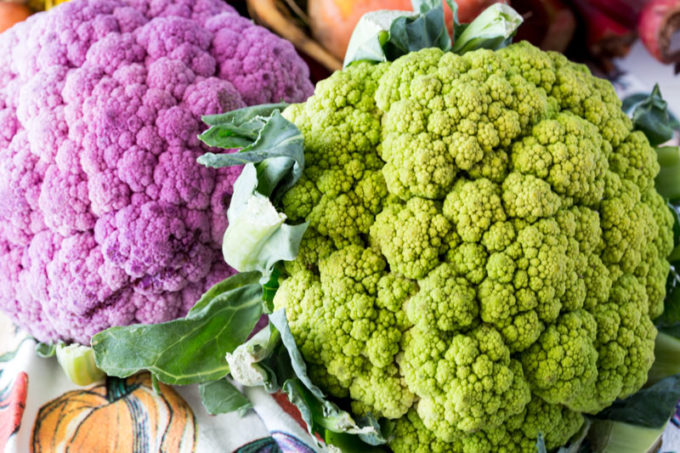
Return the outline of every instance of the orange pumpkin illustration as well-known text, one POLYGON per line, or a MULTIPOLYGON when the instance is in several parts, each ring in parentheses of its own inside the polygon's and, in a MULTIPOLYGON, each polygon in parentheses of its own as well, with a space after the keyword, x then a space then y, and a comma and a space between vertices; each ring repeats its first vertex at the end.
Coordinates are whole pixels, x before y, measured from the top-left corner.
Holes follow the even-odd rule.
POLYGON ((44 405, 38 413, 33 430, 31 451, 36 453, 59 452, 102 452, 120 453, 163 452, 194 452, 196 439, 196 425, 193 412, 186 402, 170 387, 160 384, 160 395, 154 392, 149 374, 141 374, 125 379, 108 377, 105 383, 82 390, 70 391, 44 405))

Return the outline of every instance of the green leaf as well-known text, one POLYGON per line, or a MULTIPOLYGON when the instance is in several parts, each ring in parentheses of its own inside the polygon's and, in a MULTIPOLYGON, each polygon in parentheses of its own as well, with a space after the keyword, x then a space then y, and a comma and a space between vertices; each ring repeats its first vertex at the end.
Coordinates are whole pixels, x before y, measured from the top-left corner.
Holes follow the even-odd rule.
POLYGON ((646 93, 635 93, 627 96, 622 100, 622 110, 630 116, 633 112, 638 104, 645 100, 650 96, 646 93))
POLYGON ((437 1, 413 0, 413 6, 418 16, 399 16, 391 24, 389 30, 389 39, 383 46, 387 60, 392 61, 403 55, 426 48, 435 47, 448 51, 451 47, 451 41, 445 21, 442 0, 437 1))
POLYGON ((651 449, 661 436, 665 427, 657 428, 649 428, 626 423, 609 420, 597 420, 596 418, 593 422, 588 434, 588 451, 599 453, 638 453, 650 451, 657 451, 651 449))
POLYGON ((276 110, 282 110, 286 108, 288 104, 284 103, 277 104, 267 104, 254 106, 240 109, 221 114, 204 116, 201 119, 211 127, 198 137, 201 140, 212 147, 229 148, 249 148, 256 141, 267 118, 276 110))
POLYGON ((384 48, 390 38, 390 30, 392 23, 401 17, 417 17, 414 12, 404 11, 385 11, 369 12, 361 17, 351 36, 342 66, 347 67, 353 63, 362 61, 379 62, 388 61, 384 48))
POLYGON ((296 225, 289 225, 285 223, 286 217, 276 209, 268 198, 254 191, 241 211, 236 206, 228 210, 229 224, 223 239, 223 255, 226 262, 231 266, 241 272, 256 271, 260 272, 264 283, 269 281, 275 264, 283 260, 292 260, 296 258, 301 240, 307 228, 307 223, 296 225))
POLYGON ((193 306, 187 314, 187 318, 201 313, 206 307, 212 303, 214 303, 216 298, 222 297, 226 294, 234 290, 253 284, 256 280, 256 276, 252 273, 240 273, 232 276, 217 283, 207 290, 193 306))
POLYGON ((229 265, 241 272, 258 271, 261 275, 261 283, 268 283, 276 262, 295 259, 307 224, 288 225, 284 214, 279 212, 275 205, 298 180, 304 168, 304 138, 298 128, 282 116, 279 110, 287 104, 271 104, 264 107, 249 107, 224 114, 205 118, 212 127, 199 137, 212 146, 228 147, 234 144, 232 137, 251 141, 240 152, 223 154, 208 153, 198 158, 198 162, 206 166, 217 167, 246 164, 234 186, 234 191, 227 214, 230 223, 223 238, 223 256, 229 265), (216 128, 220 130, 211 135, 210 130, 216 128))
POLYGON ((511 43, 512 38, 523 21, 522 16, 509 6, 504 4, 497 3, 489 7, 480 14, 456 38, 451 51, 460 54, 481 48, 495 50, 505 47, 511 43))
POLYGON ((204 115, 201 120, 208 125, 212 126, 223 125, 233 126, 238 128, 248 124, 253 120, 264 117, 268 117, 273 111, 285 109, 289 104, 284 102, 279 103, 263 104, 238 109, 220 114, 204 115))
POLYGON ((251 402, 231 383, 225 379, 204 383, 199 385, 199 390, 202 402, 207 411, 212 415, 237 411, 242 417, 252 406, 251 402))
POLYGON ((282 386, 282 390, 287 395, 290 402, 297 407, 303 420, 307 426, 310 434, 314 437, 314 432, 316 432, 321 428, 315 420, 315 417, 322 417, 322 411, 319 402, 309 390, 303 385, 299 379, 295 378, 285 380, 282 386))
POLYGON ((628 106, 632 113, 632 117, 634 128, 643 132, 647 137, 652 146, 657 146, 671 139, 675 131, 680 129, 680 125, 675 117, 670 114, 668 110, 666 101, 662 97, 658 84, 655 85, 650 95, 636 103, 632 106, 628 106))
POLYGON ((445 21, 442 0, 412 0, 413 11, 391 11, 387 10, 370 12, 362 16, 355 28, 349 43, 344 62, 345 67, 355 62, 362 61, 380 62, 385 61, 392 61, 410 52, 432 47, 437 47, 447 52, 451 47, 451 41, 445 21))
POLYGON ((522 17, 513 9, 507 5, 495 4, 485 10, 471 24, 458 24, 457 7, 455 2, 447 0, 452 9, 454 18, 453 29, 455 42, 452 46, 444 14, 443 2, 439 0, 412 0, 414 12, 398 11, 377 11, 368 13, 362 17, 353 32, 345 57, 344 66, 361 61, 370 61, 375 62, 392 61, 410 52, 432 47, 461 54, 465 52, 482 48, 498 49, 508 45, 522 21, 522 17))
POLYGON ((360 440, 358 436, 342 433, 337 433, 330 430, 325 430, 324 435, 324 440, 328 445, 332 445, 340 449, 341 452, 346 453, 373 453, 384 452, 386 453, 390 451, 384 446, 378 446, 368 445, 360 440))
POLYGON ((667 285, 667 293, 664 302, 664 310, 661 316, 654 320, 658 329, 670 335, 680 338, 680 276, 677 275, 675 267, 671 265, 667 285))
POLYGON ((233 276, 210 289, 185 318, 159 324, 112 327, 95 335, 92 340, 97 366, 111 376, 126 377, 142 370, 148 370, 164 383, 178 385, 206 382, 224 377, 230 371, 224 356, 246 340, 262 313, 262 291, 257 272, 233 276))
POLYGON ((85 386, 106 378, 105 373, 96 366, 93 348, 78 344, 72 344, 67 346, 60 342, 56 348, 56 356, 58 361, 66 375, 73 383, 79 386, 85 386))
MULTIPOLYGON (((257 191, 267 197, 275 196, 275 189, 282 194, 296 183, 302 173, 304 166, 304 139, 302 134, 296 126, 281 116, 280 109, 276 108, 266 117, 257 116, 248 120, 247 126, 239 125, 219 125, 213 126, 198 137, 212 147, 232 148, 236 147, 230 136, 223 140, 212 140, 212 130, 223 129, 235 134, 234 130, 246 128, 249 134, 257 133, 256 138, 239 152, 218 154, 206 153, 198 158, 198 163, 209 167, 218 168, 246 164, 257 164, 257 191)), ((232 114, 237 119, 248 117, 252 112, 240 113, 242 109, 224 115, 232 114)), ((239 140, 252 140, 243 135, 239 135, 239 140)), ((279 107, 283 104, 273 104, 270 108, 279 107)), ((244 110, 254 109, 250 107, 244 110)))
POLYGON ((655 185, 657 190, 665 199, 673 201, 680 200, 680 148, 675 146, 670 146, 666 147, 660 147, 656 148, 658 161, 660 165, 660 170, 655 180, 655 185))
POLYGON ((35 351, 38 356, 42 358, 49 358, 55 356, 58 343, 56 344, 52 344, 40 342, 35 345, 35 351))
POLYGON ((154 391, 157 395, 160 395, 161 393, 160 385, 157 377, 153 374, 151 374, 151 377, 152 387, 154 391))
POLYGON ((279 266, 274 266, 269 281, 263 284, 263 300, 265 303, 268 312, 273 311, 273 300, 276 293, 279 287, 279 279, 281 271, 280 272, 279 266))
POLYGON ((655 340, 655 344, 654 355, 655 359, 650 370, 649 369, 647 384, 653 384, 669 376, 680 374, 680 339, 663 331, 659 331, 655 340))
POLYGON ((556 453, 583 453, 591 451, 584 445, 584 441, 589 431, 590 427, 592 423, 590 419, 586 418, 580 430, 572 437, 567 445, 559 448, 556 453))
POLYGON ((609 407, 594 416, 599 419, 613 420, 648 428, 662 429, 675 410, 675 406, 680 398, 680 373, 666 378, 649 387, 644 388, 633 395, 623 400, 616 401, 609 407))
MULTIPOLYGON (((674 219, 673 223, 672 230, 674 240, 674 244, 676 247, 680 245, 680 211, 677 206, 670 203, 667 204, 672 214, 674 219)), ((670 262, 673 263, 673 260, 669 259, 670 262)), ((671 252, 671 257, 673 254, 671 252)))

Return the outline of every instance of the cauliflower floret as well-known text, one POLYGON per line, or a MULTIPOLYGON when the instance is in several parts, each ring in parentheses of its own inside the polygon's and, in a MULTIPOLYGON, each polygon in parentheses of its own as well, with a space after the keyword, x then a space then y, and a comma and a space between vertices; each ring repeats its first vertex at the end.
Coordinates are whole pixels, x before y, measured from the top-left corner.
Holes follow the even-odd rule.
POLYGON ((405 204, 397 203, 388 205, 377 217, 370 230, 371 239, 376 243, 392 268, 409 278, 420 278, 424 276, 438 264, 440 256, 446 252, 449 245, 448 238, 451 234, 451 224, 441 213, 441 209, 437 203, 419 198, 413 198, 405 204))
POLYGON ((522 363, 533 391, 548 402, 563 404, 568 406, 585 391, 592 387, 598 375, 597 362, 598 354, 594 344, 598 329, 596 319, 587 311, 580 310, 563 314, 555 324, 548 326, 535 343, 527 350, 522 353, 522 363))
POLYGON ((451 220, 462 240, 468 242, 479 242, 483 233, 487 231, 492 223, 499 222, 506 219, 500 196, 500 188, 487 179, 482 178, 472 181, 460 180, 446 197, 443 207, 443 214, 451 220))
POLYGON ((536 441, 538 434, 542 434, 546 448, 551 449, 564 445, 583 425, 584 420, 582 415, 563 406, 548 403, 535 396, 522 412, 509 418, 502 426, 490 429, 483 429, 472 434, 466 434, 458 430, 450 443, 445 442, 435 436, 424 424, 422 420, 413 409, 396 422, 390 446, 395 453, 461 452, 470 453, 485 453, 491 451, 532 453, 536 452, 536 441))
POLYGON ((448 263, 443 263, 418 282, 419 291, 408 303, 406 310, 409 321, 421 330, 436 329, 444 331, 456 331, 472 325, 476 320, 478 313, 478 307, 475 290, 467 280, 457 275, 454 266, 448 263))
POLYGON ((597 337, 594 343, 598 352, 598 375, 594 386, 584 386, 580 397, 568 406, 572 409, 590 413, 595 413, 610 405, 616 398, 624 398, 638 390, 647 381, 647 371, 654 360, 653 350, 656 331, 648 315, 648 298, 645 288, 634 276, 626 274, 620 277, 612 286, 609 299, 605 302, 598 304, 592 312, 598 327, 597 337))
MULTIPOLYGON (((263 102, 303 102, 312 92, 308 69, 290 44, 239 15, 226 2, 215 0, 178 1, 78 0, 34 16, 0 36, 0 149, 0 260, 13 270, 0 277, 0 308, 42 342, 89 342, 93 334, 115 325, 162 322, 183 316, 207 288, 234 272, 224 264, 219 250, 227 223, 224 213, 240 168, 210 169, 197 165, 195 160, 207 150, 196 138, 201 131, 201 115, 219 113, 263 102)), ((313 195, 306 205, 318 204, 313 195)))
POLYGON ((479 50, 460 55, 429 48, 380 65, 355 64, 329 77, 306 103, 292 106, 283 113, 303 132, 309 163, 299 185, 284 197, 283 206, 293 219, 311 223, 297 260, 284 266, 287 272, 274 304, 288 310, 292 329, 313 376, 327 392, 350 399, 353 411, 396 419, 391 448, 397 452, 443 452, 534 451, 539 432, 550 449, 563 445, 583 424, 582 412, 592 413, 639 389, 653 360, 655 329, 651 320, 661 312, 672 245, 672 217, 652 184, 658 169, 644 135, 633 131, 610 84, 561 56, 520 42, 498 51, 479 50))
POLYGON ((522 411, 531 398, 529 386, 524 377, 521 365, 510 357, 510 352, 499 333, 491 327, 483 325, 466 334, 458 334, 449 338, 432 329, 426 330, 414 329, 405 336, 404 355, 399 362, 409 388, 420 397, 417 407, 418 413, 427 427, 440 438, 451 442, 457 430, 473 432, 483 427, 497 427, 509 417, 522 411))
POLYGON ((394 364, 395 356, 399 353, 403 327, 405 323, 402 306, 416 289, 409 280, 384 276, 386 262, 376 250, 350 245, 333 252, 319 262, 318 277, 309 271, 296 268, 293 277, 285 280, 275 295, 274 304, 276 309, 285 307, 291 330, 306 360, 312 364, 312 373, 327 390, 337 396, 345 396, 348 392, 355 401, 355 410, 360 413, 372 412, 395 419, 405 413, 412 404, 414 397, 394 364), (332 342, 323 338, 335 338, 332 342))

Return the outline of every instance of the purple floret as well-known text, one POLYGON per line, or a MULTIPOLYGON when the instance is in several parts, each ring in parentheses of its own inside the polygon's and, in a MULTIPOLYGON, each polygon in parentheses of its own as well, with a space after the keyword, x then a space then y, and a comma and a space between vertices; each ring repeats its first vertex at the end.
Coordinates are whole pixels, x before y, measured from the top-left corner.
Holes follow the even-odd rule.
POLYGON ((92 335, 113 325, 164 322, 184 315, 207 288, 234 272, 221 258, 221 240, 227 225, 225 212, 239 168, 212 170, 198 165, 195 160, 208 149, 195 138, 204 128, 200 116, 267 102, 302 102, 312 93, 308 69, 290 44, 239 15, 222 0, 74 0, 45 13, 37 14, 0 35, 0 308, 39 340, 89 343, 92 335))

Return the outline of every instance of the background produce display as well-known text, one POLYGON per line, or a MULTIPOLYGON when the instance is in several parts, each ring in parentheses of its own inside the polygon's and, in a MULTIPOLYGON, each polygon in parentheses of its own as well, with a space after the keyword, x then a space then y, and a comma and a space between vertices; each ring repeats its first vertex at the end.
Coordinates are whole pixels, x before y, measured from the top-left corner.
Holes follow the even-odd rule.
POLYGON ((27 6, 21 3, 5 2, 0 4, 0 33, 8 29, 15 24, 24 20, 32 13, 31 9, 27 6))
MULTIPOLYGON (((120 442, 131 445, 163 431, 172 450, 190 451, 199 437, 192 405, 164 384, 197 384, 207 413, 248 412, 257 388, 289 398, 311 439, 347 451, 546 451, 638 452, 654 448, 680 396, 680 208, 680 150, 668 143, 680 128, 657 89, 620 101, 610 83, 559 53, 512 41, 521 38, 587 63, 597 73, 613 73, 611 58, 625 54, 637 35, 658 61, 677 62, 671 38, 679 24, 675 1, 514 0, 515 12, 506 2, 472 1, 455 4, 416 0, 410 13, 370 12, 379 8, 410 10, 411 1, 246 1, 230 5, 218 0, 74 0, 63 5, 5 3, 16 25, 0 35, 0 198, 0 276, 0 309, 38 340, 37 354, 56 359, 77 386, 106 380, 85 392, 69 391, 39 409, 33 434, 33 447, 65 442, 42 424, 70 425, 53 407, 69 407, 88 391, 98 393, 78 425, 94 427, 94 420, 125 416, 120 442), (155 417, 149 432, 136 425, 141 412, 126 410, 131 401, 148 411, 171 400, 178 420, 155 417), (238 14, 250 14, 295 43, 312 65, 313 90, 308 69, 291 44, 238 14), (50 10, 25 19, 28 11, 50 10)), ((14 422, 0 438, 0 448, 21 426, 22 401, 7 399, 14 422)), ((69 429, 63 430, 72 446, 107 443, 69 429)), ((22 380, 0 383, 26 401, 26 373, 22 380)), ((0 357, 0 377, 21 346, 0 357)))
MULTIPOLYGON (((611 62, 611 58, 625 56, 636 39, 640 37, 650 53, 661 62, 675 64, 680 60, 676 33, 679 29, 680 1, 674 0, 507 0, 525 18, 525 25, 518 32, 517 39, 526 39, 545 50, 555 50, 564 52, 573 60, 587 62, 600 71, 610 73, 616 69, 611 62)), ((346 47, 352 24, 356 24, 361 14, 369 10, 386 9, 410 10, 407 0, 376 0, 369 2, 346 0, 248 0, 248 8, 253 17, 293 42, 302 51, 327 68, 334 70, 342 65, 342 49, 346 47)), ((463 22, 469 21, 493 1, 477 0, 465 0, 458 2, 463 22)))

